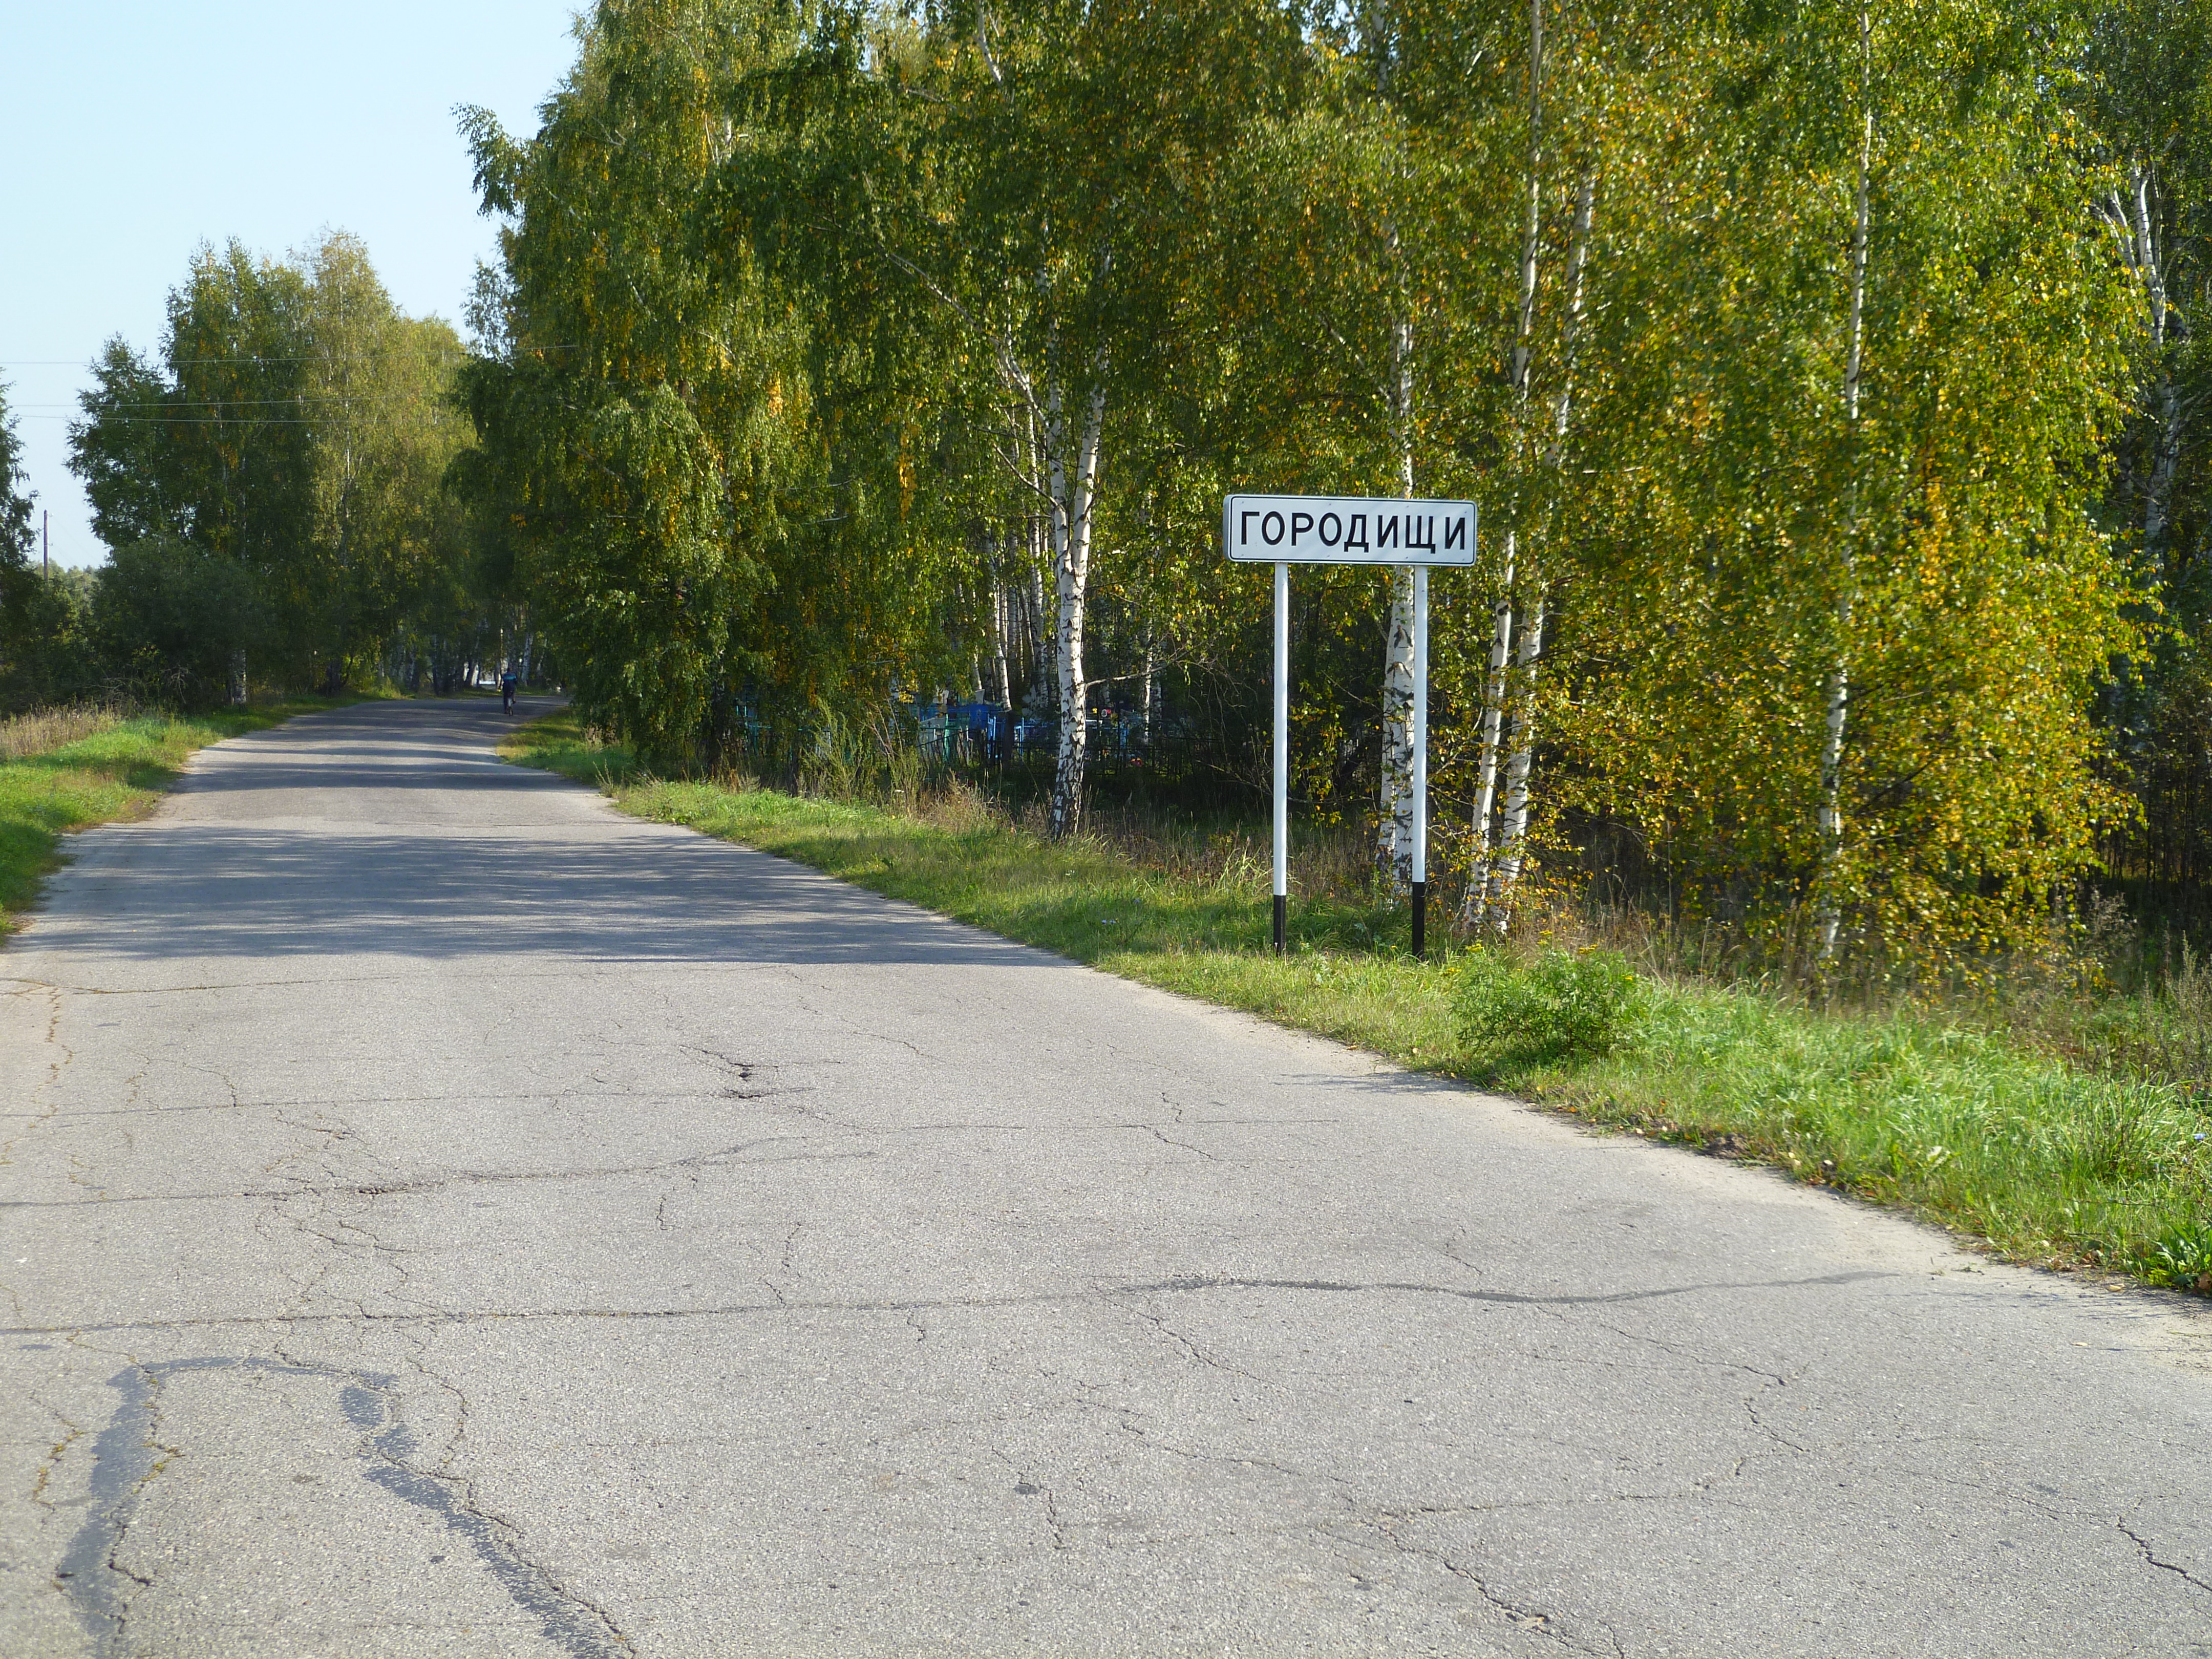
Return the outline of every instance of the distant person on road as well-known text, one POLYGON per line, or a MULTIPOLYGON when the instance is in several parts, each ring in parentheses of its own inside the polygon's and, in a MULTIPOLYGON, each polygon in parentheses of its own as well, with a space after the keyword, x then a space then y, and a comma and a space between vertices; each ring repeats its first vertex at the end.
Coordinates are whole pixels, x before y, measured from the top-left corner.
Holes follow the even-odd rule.
POLYGON ((519 679, 514 669, 510 665, 502 672, 500 683, 503 712, 511 714, 514 711, 519 687, 519 679))

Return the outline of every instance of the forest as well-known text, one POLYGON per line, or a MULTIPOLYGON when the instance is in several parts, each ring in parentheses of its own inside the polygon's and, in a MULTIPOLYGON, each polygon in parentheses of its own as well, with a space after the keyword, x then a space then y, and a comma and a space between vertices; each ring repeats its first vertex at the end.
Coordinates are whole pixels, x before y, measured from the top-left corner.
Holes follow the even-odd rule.
POLYGON ((525 650, 506 570, 483 557, 477 510, 447 479, 471 432, 453 393, 466 351, 449 324, 406 317, 395 307, 358 240, 339 234, 284 259, 258 257, 236 243, 201 247, 169 301, 160 354, 150 360, 116 339, 93 367, 94 386, 70 430, 72 468, 82 481, 109 562, 90 572, 43 571, 33 556, 29 504, 19 487, 12 426, 5 441, 9 505, 0 527, 0 707, 17 711, 101 697, 179 710, 246 702, 249 687, 271 692, 383 685, 449 691, 498 662, 503 639, 525 650))
MULTIPOLYGON (((526 135, 459 112, 500 249, 456 329, 400 313, 348 236, 281 258, 210 244, 180 279, 157 356, 110 347, 71 441, 111 560, 89 582, 40 576, 9 447, 0 453, 0 694, 15 708, 116 694, 194 707, 287 688, 447 693, 513 662, 659 775, 798 779, 829 752, 911 752, 1035 806, 1050 837, 1133 800, 1224 822, 1265 814, 1270 572, 1223 557, 1220 502, 1232 490, 1468 498, 1481 509, 1478 563, 1434 581, 1430 879, 1466 933, 1520 926, 1563 904, 1627 908, 1729 930, 1764 961, 1967 978, 2124 908, 2147 939, 2212 923, 2212 4, 2204 0, 1722 0, 1722 4, 1103 0, 928 4, 605 0, 579 21, 577 62, 526 135)), ((1386 894, 1410 865, 1411 579, 1402 571, 1301 569, 1292 616, 1294 798, 1302 824, 1353 842, 1386 894)))

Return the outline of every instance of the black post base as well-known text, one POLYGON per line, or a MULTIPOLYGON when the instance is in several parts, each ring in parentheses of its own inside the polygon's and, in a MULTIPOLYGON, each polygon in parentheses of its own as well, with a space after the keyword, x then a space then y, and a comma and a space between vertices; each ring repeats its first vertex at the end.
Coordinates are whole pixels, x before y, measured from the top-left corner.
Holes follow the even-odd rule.
POLYGON ((1286 947, 1286 896, 1276 894, 1273 901, 1273 945, 1275 954, 1285 954, 1286 947))
POLYGON ((1412 953, 1416 959, 1424 957, 1425 945, 1425 882, 1412 883, 1411 897, 1411 943, 1412 953))

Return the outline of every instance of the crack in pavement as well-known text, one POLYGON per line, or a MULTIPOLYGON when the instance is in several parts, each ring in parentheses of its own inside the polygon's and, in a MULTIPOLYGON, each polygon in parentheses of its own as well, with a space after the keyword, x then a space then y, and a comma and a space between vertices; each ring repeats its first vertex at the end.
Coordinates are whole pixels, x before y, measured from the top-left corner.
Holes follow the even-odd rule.
POLYGON ((419 1469, 412 1462, 419 1443, 399 1413, 396 1377, 389 1374, 245 1357, 205 1357, 131 1364, 109 1379, 123 1400, 94 1446, 88 1512, 55 1573, 103 1659, 121 1659, 132 1592, 117 1581, 149 1589, 155 1580, 133 1572, 118 1559, 149 1486, 182 1450, 158 1441, 161 1395, 168 1380, 181 1375, 229 1369, 338 1382, 338 1407, 361 1434, 364 1478, 391 1494, 439 1516, 449 1529, 465 1540, 517 1606, 535 1617, 544 1638, 574 1659, 619 1659, 635 1650, 605 1610, 559 1581, 522 1553, 519 1528, 482 1507, 470 1482, 447 1471, 419 1469))
POLYGON ((2183 1566, 2159 1559, 2153 1552, 2151 1544, 2130 1528, 2125 1518, 2115 1523, 2121 1533, 2135 1544, 2143 1560, 2149 1565, 2175 1575, 2198 1590, 2212 1595, 2212 1584, 2197 1577, 2183 1566))
MULTIPOLYGON (((1706 1292, 1844 1285, 1897 1276, 1888 1273, 1862 1271, 1799 1279, 1743 1282, 1717 1281, 1621 1292, 1546 1295, 1394 1281, 1364 1282, 1194 1276, 1066 1291, 993 1296, 737 1303, 687 1307, 648 1309, 593 1308, 440 1310, 428 1313, 293 1316, 264 1314, 0 1327, 0 1337, 307 1323, 358 1318, 367 1322, 415 1322, 455 1325, 504 1321, 606 1320, 677 1320, 791 1313, 897 1313, 921 1310, 989 1310, 1063 1305, 1119 1297, 1231 1291, 1274 1290, 1323 1293, 1395 1293, 1429 1295, 1479 1303, 1544 1310, 1644 1300, 1706 1292)), ((1747 1372, 1781 1384, 1785 1380, 1753 1367, 1687 1352, 1664 1343, 1656 1346, 1696 1363, 1747 1372)), ((1640 1344, 1656 1340, 1638 1333, 1613 1332, 1640 1344)))
MULTIPOLYGON (((47 1006, 42 1042, 58 1054, 48 1061, 46 1077, 30 1091, 34 1097, 53 1089, 76 1056, 74 1048, 60 1039, 59 1031, 64 1001, 59 988, 42 981, 20 980, 15 982, 25 988, 6 994, 11 998, 26 995, 29 990, 44 990, 47 1006)), ((44 1109, 32 1113, 20 1128, 0 1142, 0 1168, 14 1164, 14 1151, 19 1143, 53 1120, 60 1109, 58 1096, 44 1109)))
POLYGON ((1222 1161, 1217 1154, 1190 1143, 1173 1139, 1157 1125, 1139 1123, 1115 1127, 1143 1131, 1152 1134, 1164 1145, 1192 1152, 1202 1162, 1215 1163, 1222 1161))
POLYGON ((434 1193, 450 1187, 577 1181, 691 1172, 701 1169, 805 1162, 866 1160, 882 1156, 870 1150, 809 1153, 749 1159, 740 1156, 760 1147, 805 1141, 806 1136, 767 1136, 681 1158, 641 1164, 548 1170, 498 1171, 462 1171, 416 1181, 368 1182, 182 1194, 156 1194, 76 1199, 0 1200, 0 1210, 55 1209, 137 1204, 286 1200, 305 1198, 374 1198, 434 1193))
MULTIPOLYGON (((1471 1587, 1484 1602, 1516 1630, 1554 1641, 1568 1650, 1591 1653, 1606 1651, 1589 1646, 1565 1629, 1555 1626, 1553 1613, 1537 1611, 1514 1601, 1496 1591, 1479 1572, 1455 1559, 1440 1547, 1425 1545, 1401 1537, 1391 1524, 1395 1519, 1408 1518, 1431 1511, 1414 1510, 1401 1516, 1380 1516, 1365 1523, 1377 1537, 1401 1553, 1431 1561, 1471 1587)), ((1606 1632, 1612 1653, 1621 1653, 1620 1640, 1609 1630, 1606 1632)))
MULTIPOLYGON (((0 975, 0 982, 88 997, 153 997, 223 991, 377 985, 414 987, 420 980, 412 971, 375 975, 343 975, 143 987, 111 987, 86 984, 67 984, 0 975)), ((514 969, 502 962, 499 977, 501 983, 541 981, 610 980, 628 982, 656 969, 684 975, 696 970, 695 963, 647 961, 613 963, 602 971, 593 973, 583 965, 543 971, 514 969)), ((757 971, 761 964, 723 963, 722 967, 757 971)))
POLYGON ((1243 1377, 1267 1388, 1280 1389, 1282 1384, 1227 1363, 1214 1356, 1195 1340, 1167 1322, 1167 1315, 1147 1309, 1132 1310, 1158 1334, 1169 1338, 1194 1362, 1228 1374, 1243 1377))

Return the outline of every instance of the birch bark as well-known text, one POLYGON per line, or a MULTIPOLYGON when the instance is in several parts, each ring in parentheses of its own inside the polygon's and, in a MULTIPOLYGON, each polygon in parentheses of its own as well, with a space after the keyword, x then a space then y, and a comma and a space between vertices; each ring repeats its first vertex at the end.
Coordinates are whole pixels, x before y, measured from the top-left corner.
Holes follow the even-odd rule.
MULTIPOLYGON (((1379 848, 1394 892, 1411 886, 1415 806, 1412 785, 1415 660, 1413 580, 1411 567, 1393 567, 1389 574, 1391 602, 1387 626, 1384 672, 1382 767, 1379 848)), ((1401 494, 1409 499, 1413 494, 1411 325, 1402 313, 1393 324, 1394 415, 1401 494)))
POLYGON ((1516 672, 1519 695, 1514 715, 1511 757, 1507 766, 1504 803, 1498 860, 1491 877, 1491 890, 1487 896, 1488 919, 1494 929, 1502 935, 1510 923, 1511 898, 1524 865, 1536 709, 1536 679, 1547 617, 1546 598, 1540 590, 1534 611, 1522 634, 1516 672))
POLYGON ((1142 665, 1140 717, 1140 750, 1148 763, 1153 757, 1158 684, 1158 664, 1155 636, 1148 630, 1146 634, 1142 665))
MULTIPOLYGON (((1836 607, 1837 655, 1828 678, 1820 781, 1820 798, 1818 823, 1820 857, 1816 915, 1820 959, 1825 965, 1835 956, 1841 921, 1840 896, 1838 891, 1844 840, 1841 786, 1850 687, 1848 653, 1855 593, 1855 558, 1859 514, 1858 461, 1855 444, 1849 458, 1851 496, 1842 554, 1843 570, 1836 607)), ((1856 173, 1844 403, 1847 433, 1855 436, 1858 428, 1863 360, 1863 312, 1870 220, 1869 173, 1875 123, 1870 92, 1870 12, 1863 7, 1861 19, 1863 130, 1856 173)))
MULTIPOLYGON (((1462 907, 1462 921, 1470 927, 1481 926, 1492 902, 1497 871, 1492 848, 1492 823, 1512 654, 1517 533, 1507 531, 1486 688, 1478 763, 1478 788, 1472 826, 1469 879, 1462 907)), ((1508 380, 1517 407, 1525 410, 1528 392, 1538 278, 1541 207, 1543 0, 1530 0, 1529 135, 1519 276, 1520 302, 1508 380)))
MULTIPOLYGON (((1389 574, 1389 601, 1385 629, 1377 855, 1391 891, 1405 892, 1412 882, 1415 805, 1413 787, 1415 697, 1414 583, 1410 567, 1393 567, 1389 574)), ((1391 375, 1388 395, 1401 496, 1412 498, 1414 481, 1413 321, 1400 231, 1394 217, 1384 228, 1394 288, 1390 325, 1391 375)), ((1397 43, 1370 14, 1370 35, 1376 42, 1376 85, 1382 102, 1391 106, 1397 43)))
MULTIPOLYGON (((1525 862, 1534 733, 1537 726, 1536 680, 1548 612, 1546 590, 1539 584, 1534 613, 1523 631, 1519 654, 1520 703, 1516 712, 1498 858, 1492 874, 1493 889, 1486 901, 1492 925, 1502 933, 1510 924, 1512 897, 1525 862)), ((1562 335, 1560 377, 1547 455, 1556 496, 1571 409, 1575 356, 1583 315, 1584 274, 1595 189, 1595 170, 1585 169, 1579 186, 1568 262, 1568 301, 1562 335)))
POLYGON ((1537 250, 1540 223, 1543 130, 1542 125, 1542 0, 1531 0, 1530 15, 1529 119, 1530 125, 1521 270, 1521 304, 1509 381, 1518 396, 1525 399, 1533 346, 1533 332, 1537 288, 1537 250))
POLYGON ((1493 628, 1480 728, 1478 787, 1472 827, 1470 875, 1462 908, 1462 922, 1470 928, 1480 926, 1485 916, 1491 864, 1491 835, 1513 627, 1512 592, 1516 549, 1515 532, 1507 531, 1498 599, 1494 608, 1493 628))
POLYGON ((2108 211, 2120 236, 2124 260, 2143 295, 2147 327, 2157 374, 2151 464, 2145 482, 2143 546, 2147 557, 2160 558, 2170 520, 2172 492, 2183 445, 2185 410, 2166 349, 2173 317, 2154 214, 2154 173, 2148 165, 2139 162, 2133 167, 2126 191, 2115 193, 2108 211))
POLYGON ((1010 615, 1007 590, 1001 572, 994 570, 992 581, 994 672, 997 706, 1003 711, 1012 708, 1011 659, 1009 646, 1010 615))
POLYGON ((1080 831, 1087 757, 1087 689, 1084 657, 1084 634, 1089 562, 1106 398, 1103 373, 1086 396, 1070 474, 1064 392, 1056 379, 1048 389, 1046 421, 1055 592, 1055 663, 1060 705, 1059 740, 1048 827, 1054 838, 1071 836, 1080 831))
POLYGON ((1576 355, 1583 314, 1583 290, 1589 240, 1593 220, 1596 180, 1595 167, 1585 167, 1580 181, 1571 234, 1567 276, 1569 296, 1561 349, 1562 365, 1559 392, 1554 403, 1554 416, 1548 459, 1555 473, 1565 465, 1565 444, 1571 417, 1576 355))

